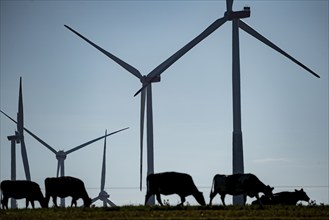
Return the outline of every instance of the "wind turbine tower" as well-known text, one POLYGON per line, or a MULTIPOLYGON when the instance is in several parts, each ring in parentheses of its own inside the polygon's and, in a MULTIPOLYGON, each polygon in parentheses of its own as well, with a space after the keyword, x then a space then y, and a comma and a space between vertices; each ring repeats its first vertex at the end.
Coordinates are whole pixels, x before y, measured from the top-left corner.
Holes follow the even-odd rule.
MULTIPOLYGON (((103 201, 103 207, 107 207, 107 203, 108 204, 113 207, 117 206, 108 198, 110 197, 108 193, 104 190, 105 186, 106 170, 106 136, 104 139, 104 141, 103 158, 101 174, 101 184, 100 188, 101 190, 98 196, 93 199, 92 198, 92 203, 97 202, 95 201, 99 200, 103 201)), ((107 135, 107 129, 105 132, 105 136, 107 135)))

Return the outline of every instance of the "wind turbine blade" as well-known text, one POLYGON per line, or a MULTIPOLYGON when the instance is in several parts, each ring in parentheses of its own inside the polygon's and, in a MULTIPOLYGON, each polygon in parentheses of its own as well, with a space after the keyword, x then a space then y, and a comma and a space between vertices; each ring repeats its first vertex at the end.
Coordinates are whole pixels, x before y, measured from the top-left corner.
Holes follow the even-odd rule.
POLYGON ((23 163, 25 173, 26 177, 26 179, 30 181, 31 179, 29 165, 27 154, 25 143, 24 139, 19 140, 21 141, 21 152, 23 163))
POLYGON ((106 141, 107 129, 105 132, 104 144, 103 159, 102 167, 101 178, 101 191, 105 190, 104 189, 105 183, 106 167, 106 141))
POLYGON ((84 40, 100 51, 115 62, 121 66, 129 72, 136 76, 137 78, 141 79, 142 77, 142 75, 137 69, 130 65, 125 62, 107 51, 94 43, 79 33, 73 29, 66 25, 63 25, 67 28, 84 40))
POLYGON ((58 160, 57 171, 56 177, 59 177, 59 173, 61 165, 60 160, 58 160))
POLYGON ((297 60, 284 51, 266 38, 256 31, 250 26, 241 20, 239 22, 239 27, 249 34, 251 35, 262 42, 270 47, 283 55, 288 58, 292 61, 306 70, 318 78, 320 78, 320 76, 313 71, 297 60))
POLYGON ((233 0, 226 0, 226 3, 227 11, 232 11, 233 0))
POLYGON ((20 77, 19 95, 18 107, 17 120, 17 131, 19 132, 20 136, 23 136, 24 119, 23 112, 23 103, 22 86, 22 77, 20 77))
POLYGON ((106 198, 106 202, 112 207, 116 207, 116 206, 111 200, 107 199, 106 198))
POLYGON ((97 138, 87 142, 76 147, 71 149, 71 150, 66 151, 66 154, 68 154, 80 149, 97 141, 106 137, 122 131, 127 129, 130 127, 126 127, 128 128, 121 129, 117 131, 111 133, 97 138))
POLYGON ((100 199, 98 195, 97 198, 96 196, 93 200, 92 198, 92 203, 96 202, 99 198, 100 199))
POLYGON ((200 42, 207 37, 227 21, 227 17, 223 17, 219 19, 218 19, 214 22, 208 27, 200 34, 183 47, 170 57, 158 66, 148 74, 147 81, 143 86, 138 92, 136 92, 134 96, 138 95, 147 85, 151 83, 153 79, 157 77, 174 63, 191 49, 200 42))
MULTIPOLYGON (((42 140, 37 136, 30 131, 24 127, 23 129, 29 134, 43 145, 46 147, 51 151, 56 154, 57 152, 56 150, 42 140)), ((0 109, 1 114, 2 113, 11 120, 15 123, 17 124, 17 122, 12 118, 8 115, 2 111, 0 109)))
POLYGON ((142 182, 143 162, 143 139, 144 125, 145 107, 145 98, 146 92, 147 91, 143 90, 141 96, 141 107, 140 124, 140 191, 142 191, 142 182))

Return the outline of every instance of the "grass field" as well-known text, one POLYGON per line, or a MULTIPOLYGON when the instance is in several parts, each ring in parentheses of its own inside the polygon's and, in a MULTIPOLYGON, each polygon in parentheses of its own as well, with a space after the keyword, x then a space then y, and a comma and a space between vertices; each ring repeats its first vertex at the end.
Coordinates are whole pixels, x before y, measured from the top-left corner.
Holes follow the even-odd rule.
POLYGON ((95 220, 110 219, 181 219, 185 220, 190 219, 223 219, 227 220, 232 219, 285 219, 317 219, 321 220, 324 219, 329 220, 329 206, 265 206, 262 210, 257 206, 244 206, 246 207, 235 206, 221 207, 223 206, 203 207, 192 206, 180 207, 162 207, 156 206, 152 207, 138 206, 123 206, 125 207, 109 208, 60 208, 38 209, 27 209, 5 210, 0 210, 0 219, 73 219, 93 219, 95 220))

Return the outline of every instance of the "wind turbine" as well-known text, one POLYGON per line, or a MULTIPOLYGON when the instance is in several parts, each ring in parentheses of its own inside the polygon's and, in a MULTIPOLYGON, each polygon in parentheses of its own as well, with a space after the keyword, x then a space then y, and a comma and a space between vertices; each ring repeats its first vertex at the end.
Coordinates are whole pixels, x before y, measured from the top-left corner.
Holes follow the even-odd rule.
MULTIPOLYGON (((108 198, 110 197, 108 193, 104 190, 105 183, 106 171, 106 136, 104 139, 103 162, 102 163, 101 180, 101 186, 100 188, 101 190, 98 196, 93 199, 92 198, 92 203, 97 202, 95 201, 99 200, 103 201, 103 207, 106 207, 107 205, 108 204, 113 207, 117 206, 108 198)), ((107 134, 107 129, 105 132, 105 137, 107 134)))
MULTIPOLYGON (((33 137, 39 142, 55 154, 56 158, 58 161, 56 176, 65 176, 65 167, 64 162, 67 157, 67 155, 71 153, 89 145, 93 143, 106 137, 122 131, 128 129, 129 127, 121 129, 106 135, 99 137, 87 142, 66 151, 62 150, 57 151, 52 147, 40 138, 27 129, 28 128, 23 127, 24 130, 33 137)), ((2 111, 0 110, 1 114, 2 113, 11 120, 16 123, 17 123, 15 120, 8 115, 2 111)), ((65 200, 61 198, 61 206, 65 208, 65 200)))
POLYGON ((17 121, 18 121, 17 126, 17 131, 15 131, 15 135, 9 136, 8 135, 8 140, 12 141, 11 142, 11 172, 12 180, 16 180, 16 143, 20 143, 21 147, 21 152, 23 164, 24 169, 26 178, 27 180, 31 180, 30 172, 27 154, 24 137, 23 128, 24 124, 23 109, 23 105, 22 84, 22 77, 20 77, 19 96, 18 106, 17 121))
MULTIPOLYGON (((260 41, 283 55, 316 77, 321 78, 316 73, 280 48, 255 30, 243 21, 240 19, 250 17, 250 8, 245 6, 243 11, 232 11, 233 0, 226 0, 226 11, 223 17, 218 19, 214 22, 200 34, 186 45, 170 58, 167 60, 169 65, 174 62, 189 50, 212 33, 227 21, 232 21, 232 80, 233 114, 233 173, 244 173, 243 150, 243 146, 241 124, 241 102, 240 79, 240 67, 239 44, 239 27, 243 30, 260 41)), ((143 84, 143 86, 135 95, 135 96, 141 92, 143 93, 144 89, 151 83, 154 78, 159 78, 162 72, 152 71, 148 76, 149 82, 143 84)), ((233 199, 233 204, 243 204, 243 196, 235 196, 233 199)))
MULTIPOLYGON (((17 122, 18 120, 17 127, 17 131, 15 131, 15 134, 7 137, 8 139, 11 143, 11 180, 16 180, 16 143, 21 145, 21 152, 23 164, 24 169, 26 178, 27 180, 31 180, 30 172, 27 154, 24 137, 23 131, 22 127, 23 129, 24 123, 23 125, 24 120, 23 113, 23 105, 22 84, 22 77, 20 77, 19 96, 18 105, 17 122)), ((16 200, 12 198, 11 201, 11 208, 17 208, 16 200)))
MULTIPOLYGON (((141 101, 140 124, 140 191, 142 188, 142 174, 143 166, 142 168, 143 154, 143 139, 144 125, 145 105, 146 103, 147 119, 146 117, 147 129, 147 175, 154 173, 154 155, 153 126, 152 91, 151 83, 160 82, 160 74, 164 71, 182 56, 190 49, 183 51, 181 50, 177 52, 169 58, 159 65, 147 75, 143 75, 135 68, 114 55, 105 50, 89 40, 73 29, 66 25, 63 25, 67 28, 87 42, 107 56, 122 67, 139 79, 143 86, 143 88, 147 87, 146 90, 141 91, 141 101)), ((155 204, 154 195, 149 200, 149 204, 155 204)))

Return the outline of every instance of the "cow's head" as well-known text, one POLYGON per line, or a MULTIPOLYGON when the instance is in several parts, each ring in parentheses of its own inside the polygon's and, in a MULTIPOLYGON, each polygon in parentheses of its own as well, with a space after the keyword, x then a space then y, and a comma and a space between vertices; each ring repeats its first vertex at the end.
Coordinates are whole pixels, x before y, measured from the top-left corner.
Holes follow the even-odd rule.
POLYGON ((84 203, 84 207, 90 207, 91 203, 92 203, 92 199, 88 197, 88 198, 83 199, 84 203))
POLYGON ((264 194, 272 199, 273 199, 273 193, 272 192, 274 188, 269 186, 270 185, 266 185, 264 191, 263 192, 264 194))
POLYGON ((307 195, 303 189, 303 188, 300 190, 295 190, 296 195, 297 193, 297 198, 300 200, 304 201, 309 202, 310 199, 307 195))
POLYGON ((205 206, 206 205, 204 197, 202 192, 196 192, 194 195, 195 198, 200 205, 205 206))

